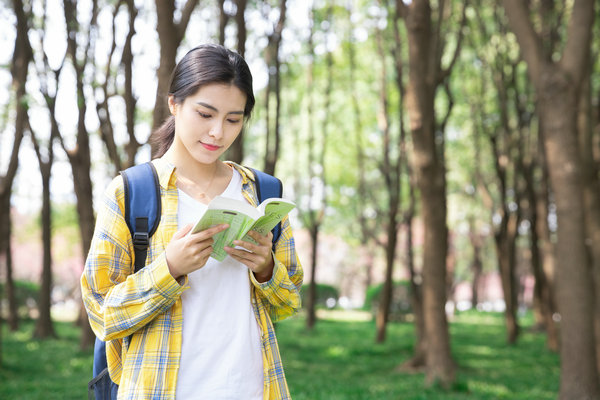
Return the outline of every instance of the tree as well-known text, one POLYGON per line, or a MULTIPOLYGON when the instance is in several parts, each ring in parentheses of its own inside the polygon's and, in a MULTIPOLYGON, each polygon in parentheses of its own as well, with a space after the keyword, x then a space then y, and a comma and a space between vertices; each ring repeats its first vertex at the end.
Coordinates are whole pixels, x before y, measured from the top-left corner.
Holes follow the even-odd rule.
POLYGON ((559 397, 566 400, 587 399, 600 397, 593 325, 593 289, 586 245, 586 220, 584 198, 583 169, 577 137, 577 110, 590 54, 590 43, 594 14, 594 0, 576 0, 573 4, 566 32, 565 45, 557 60, 546 52, 544 40, 534 29, 528 4, 518 0, 502 0, 511 27, 516 36, 538 99, 538 110, 552 188, 555 197, 557 218, 557 259, 556 272, 557 302, 561 317, 561 380, 559 397))
MULTIPOLYGON (((329 50, 326 54, 326 87, 324 93, 324 115, 322 120, 321 147, 316 141, 313 125, 314 113, 313 114, 314 101, 312 93, 314 78, 314 58, 315 58, 313 37, 314 33, 313 28, 316 21, 315 16, 315 8, 311 9, 311 30, 308 41, 311 58, 308 70, 307 86, 308 90, 306 95, 307 101, 308 155, 308 190, 309 196, 308 209, 300 214, 304 225, 309 231, 311 243, 311 268, 309 288, 306 307, 307 311, 306 325, 309 330, 313 328, 316 322, 316 277, 318 254, 319 233, 325 217, 326 199, 326 171, 325 167, 328 127, 330 116, 330 105, 333 79, 333 56, 329 50)), ((327 7, 325 20, 329 22, 329 30, 333 19, 333 0, 327 7)))
POLYGON ((446 204, 446 186, 443 133, 452 107, 452 96, 447 83, 449 76, 458 56, 462 40, 462 29, 465 23, 465 3, 457 37, 455 51, 448 66, 444 69, 441 62, 445 44, 441 29, 445 15, 446 1, 439 1, 437 11, 437 19, 433 21, 431 3, 427 0, 415 0, 408 5, 401 1, 396 0, 396 8, 406 24, 409 50, 409 77, 407 91, 407 103, 412 141, 414 146, 413 166, 417 185, 420 193, 420 208, 425 230, 423 257, 423 302, 426 349, 426 379, 428 383, 439 382, 444 386, 450 386, 455 380, 454 364, 450 352, 448 326, 445 313, 446 295, 446 261, 448 245, 448 232, 446 222, 447 209, 446 204), (435 108, 436 91, 440 87, 445 88, 449 106, 446 114, 441 123, 436 122, 435 108))
POLYGON ((273 25, 272 31, 268 36, 268 44, 265 50, 265 60, 268 71, 268 81, 265 93, 266 138, 265 163, 264 172, 274 175, 277 160, 279 156, 280 140, 281 90, 280 68, 281 64, 279 54, 286 14, 286 10, 287 0, 280 0, 279 13, 279 17, 277 23, 273 25), (275 98, 275 112, 274 123, 271 123, 271 113, 270 100, 273 95, 275 98))
MULTIPOLYGON (((82 254, 87 255, 93 235, 95 219, 93 205, 93 196, 92 192, 90 147, 89 142, 90 134, 85 123, 87 108, 85 94, 85 70, 89 63, 90 50, 94 36, 92 32, 96 29, 98 8, 96 0, 92 0, 89 24, 84 35, 79 34, 81 26, 77 11, 77 4, 75 0, 63 0, 63 7, 67 36, 67 55, 75 72, 78 110, 78 120, 76 130, 76 145, 71 148, 68 147, 64 137, 64 133, 59 130, 58 139, 68 158, 73 176, 74 189, 77 201, 76 205, 79 222, 79 228, 82 241, 82 254), (81 44, 81 38, 87 39, 81 44)), ((89 348, 94 344, 95 337, 87 320, 87 315, 81 302, 80 321, 83 327, 80 345, 83 350, 89 348)), ((51 123, 58 125, 55 116, 49 106, 51 113, 51 123)))
MULTIPOLYGON (((181 15, 178 22, 175 19, 176 6, 174 0, 155 0, 157 23, 157 29, 160 45, 160 60, 157 72, 158 81, 156 99, 153 114, 153 119, 152 130, 158 128, 166 119, 170 114, 167 105, 167 99, 171 74, 176 65, 176 59, 177 51, 185 34, 192 13, 200 0, 187 0, 180 11, 181 15)), ((154 147, 152 153, 156 153, 154 147)))
POLYGON ((27 120, 28 129, 31 135, 32 140, 38 160, 42 181, 42 210, 41 214, 42 230, 43 258, 40 290, 38 304, 39 316, 36 322, 34 333, 34 337, 41 338, 56 337, 51 317, 52 263, 51 241, 52 237, 52 224, 50 194, 50 182, 54 157, 54 151, 53 149, 54 141, 58 134, 57 130, 53 127, 45 150, 46 156, 43 155, 40 143, 34 131, 27 120))
MULTIPOLYGON (((133 0, 119 0, 114 7, 112 22, 112 42, 103 76, 98 73, 92 74, 103 77, 103 81, 96 84, 101 90, 95 91, 96 97, 96 109, 100 123, 100 136, 106 146, 109 157, 115 167, 116 172, 132 166, 135 162, 135 157, 142 144, 136 139, 135 132, 136 104, 137 100, 133 92, 133 64, 132 41, 135 31, 135 22, 138 12, 133 0), (118 87, 116 81, 116 74, 121 72, 121 68, 124 76, 124 82, 121 96, 125 105, 126 128, 129 140, 120 149, 115 140, 115 133, 108 100, 118 95, 118 87), (129 24, 119 61, 119 67, 114 68, 113 60, 117 46, 117 39, 115 26, 118 13, 123 5, 125 5, 129 16, 129 24)), ((93 66, 96 69, 95 62, 93 66)))
MULTIPOLYGON (((236 5, 237 7, 235 17, 237 28, 237 52, 243 57, 245 57, 245 52, 247 32, 245 16, 245 12, 247 4, 247 0, 236 0, 236 5)), ((227 151, 225 155, 225 158, 241 164, 244 157, 244 129, 243 129, 227 151)), ((221 6, 220 35, 220 43, 224 45, 225 37, 225 25, 229 17, 225 12, 222 3, 221 6)), ((222 0, 218 0, 221 4, 222 0)))
MULTIPOLYGON (((384 244, 385 249, 386 269, 384 282, 376 318, 376 326, 377 332, 376 341, 380 343, 385 340, 387 326, 392 298, 393 282, 393 271, 396 259, 396 249, 398 238, 399 218, 401 194, 401 168, 402 160, 400 156, 394 157, 394 150, 399 149, 401 145, 399 139, 394 140, 391 130, 389 103, 387 61, 386 56, 387 52, 384 45, 384 39, 382 30, 377 27, 376 40, 377 51, 381 66, 379 80, 379 106, 378 127, 383 139, 383 156, 378 165, 380 172, 384 179, 387 190, 387 202, 385 210, 385 232, 386 240, 384 244)), ((403 113, 399 112, 401 116, 399 126, 400 134, 396 137, 401 138, 404 127, 402 119, 403 113)), ((402 75, 398 75, 397 81, 401 86, 399 93, 404 94, 402 79, 402 75)), ((396 74, 402 74, 402 69, 396 69, 396 74)), ((401 95, 400 103, 404 102, 404 97, 401 95)))
POLYGON ((14 137, 12 151, 6 173, 0 177, 0 258, 6 269, 6 293, 9 305, 8 323, 11 330, 18 330, 18 322, 17 307, 14 289, 14 282, 12 276, 11 231, 11 221, 10 217, 12 188, 18 167, 18 158, 20 148, 26 127, 26 117, 28 106, 26 94, 26 85, 29 65, 33 57, 32 51, 28 36, 29 28, 26 14, 30 12, 30 8, 26 8, 21 0, 13 0, 13 10, 17 18, 16 35, 10 70, 12 77, 12 89, 15 95, 16 116, 14 126, 14 137))

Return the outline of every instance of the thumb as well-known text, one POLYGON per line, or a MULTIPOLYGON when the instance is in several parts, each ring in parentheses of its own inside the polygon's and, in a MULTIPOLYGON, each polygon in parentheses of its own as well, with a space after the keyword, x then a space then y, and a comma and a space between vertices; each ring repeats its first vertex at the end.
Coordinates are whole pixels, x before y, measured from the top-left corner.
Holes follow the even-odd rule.
POLYGON ((192 228, 192 224, 186 224, 184 227, 175 233, 174 238, 176 238, 178 239, 183 237, 190 232, 192 228))

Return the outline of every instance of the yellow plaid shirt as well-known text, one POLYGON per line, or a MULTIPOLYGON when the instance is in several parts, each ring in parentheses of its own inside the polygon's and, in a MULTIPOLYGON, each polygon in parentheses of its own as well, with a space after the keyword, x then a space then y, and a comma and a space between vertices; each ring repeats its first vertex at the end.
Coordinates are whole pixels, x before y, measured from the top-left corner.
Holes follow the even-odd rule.
MULTIPOLYGON (((98 338, 107 342, 106 350, 110 376, 119 386, 119 399, 174 399, 179 365, 182 339, 182 306, 181 295, 188 286, 187 276, 181 285, 170 275, 165 256, 165 248, 177 230, 178 195, 175 169, 164 159, 153 160, 158 173, 162 203, 162 213, 159 227, 151 239, 145 268, 133 274, 133 245, 129 230, 124 219, 124 202, 123 181, 120 176, 115 178, 108 187, 98 212, 94 237, 81 279, 82 295, 91 326, 98 338)), ((304 273, 297 257, 288 217, 282 222, 282 233, 275 250, 275 267, 270 282, 259 283, 249 269, 253 309, 260 328, 264 371, 264 399, 290 399, 272 321, 281 320, 296 313, 300 307, 300 289, 304 273)), ((245 198, 256 207, 257 199, 253 173, 234 163, 229 163, 242 175, 242 191, 245 198)))

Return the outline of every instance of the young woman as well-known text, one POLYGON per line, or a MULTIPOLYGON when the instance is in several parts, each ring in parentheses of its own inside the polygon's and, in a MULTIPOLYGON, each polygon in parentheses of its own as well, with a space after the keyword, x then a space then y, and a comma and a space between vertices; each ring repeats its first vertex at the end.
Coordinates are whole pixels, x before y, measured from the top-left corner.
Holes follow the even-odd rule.
POLYGON ((159 177, 162 208, 160 225, 151 239, 145 268, 133 274, 133 244, 124 217, 123 179, 116 177, 107 189, 98 213, 94 237, 81 280, 82 294, 91 325, 98 338, 105 341, 110 378, 119 385, 118 399, 253 399, 289 399, 289 395, 272 322, 295 314, 300 306, 299 290, 302 282, 303 273, 296 254, 288 218, 283 219, 281 236, 272 251, 272 235, 251 234, 258 244, 236 241, 236 248, 226 248, 229 255, 222 263, 210 257, 212 236, 228 227, 219 226, 191 235, 185 235, 213 197, 220 195, 245 200, 256 207, 257 199, 253 173, 237 164, 218 160, 240 133, 254 106, 251 74, 245 61, 237 54, 217 45, 200 45, 186 54, 173 71, 167 103, 172 115, 154 135, 158 141, 160 158, 152 160, 159 177))

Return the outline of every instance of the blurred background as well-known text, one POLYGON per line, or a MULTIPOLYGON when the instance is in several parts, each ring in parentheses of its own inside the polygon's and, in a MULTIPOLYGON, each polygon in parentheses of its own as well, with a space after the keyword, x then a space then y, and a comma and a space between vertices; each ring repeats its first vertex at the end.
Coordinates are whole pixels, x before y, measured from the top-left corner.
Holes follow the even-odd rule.
POLYGON ((276 326, 292 396, 296 399, 600 399, 600 62, 600 0, 503 0, 305 0, 4 0, 0 6, 0 122, 0 399, 85 398, 91 373, 93 336, 82 307, 79 280, 94 229, 95 209, 106 185, 123 168, 152 159, 149 136, 168 114, 166 98, 171 70, 185 53, 200 43, 221 43, 245 56, 253 73, 257 106, 240 139, 229 150, 225 158, 272 173, 284 181, 284 195, 298 204, 291 217, 298 252, 305 271, 302 314, 276 326))

